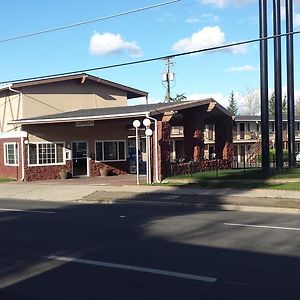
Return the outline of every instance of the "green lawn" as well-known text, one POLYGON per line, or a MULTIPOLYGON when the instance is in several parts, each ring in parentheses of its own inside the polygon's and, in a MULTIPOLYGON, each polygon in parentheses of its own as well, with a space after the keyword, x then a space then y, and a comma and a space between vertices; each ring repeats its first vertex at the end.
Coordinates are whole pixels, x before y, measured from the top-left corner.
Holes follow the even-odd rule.
POLYGON ((188 179, 192 178, 196 180, 254 180, 277 179, 300 178, 300 169, 284 170, 279 174, 276 173, 275 170, 272 170, 270 176, 265 177, 260 168, 255 168, 251 169, 237 169, 223 170, 203 172, 185 175, 176 176, 168 177, 167 180, 178 179, 188 179))
POLYGON ((15 181, 15 180, 10 178, 0 177, 0 183, 3 182, 8 182, 15 181))
POLYGON ((166 178, 169 185, 178 185, 182 186, 185 185, 191 187, 214 188, 225 188, 248 189, 265 189, 288 190, 300 191, 300 169, 285 170, 278 174, 274 174, 274 169, 272 175, 265 177, 260 169, 248 169, 242 170, 233 169, 229 170, 222 170, 206 172, 197 173, 190 175, 174 176, 166 178), (295 178, 299 178, 299 182, 276 183, 272 182, 267 182, 267 180, 274 179, 293 179, 295 178), (184 184, 184 180, 188 180, 191 179, 193 183, 184 184), (177 181, 171 181, 175 179, 177 181))

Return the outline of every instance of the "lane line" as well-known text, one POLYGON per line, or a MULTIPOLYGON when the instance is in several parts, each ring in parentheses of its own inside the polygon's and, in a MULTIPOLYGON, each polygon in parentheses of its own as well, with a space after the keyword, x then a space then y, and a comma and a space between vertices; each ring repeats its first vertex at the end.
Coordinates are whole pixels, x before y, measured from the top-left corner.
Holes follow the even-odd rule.
POLYGON ((153 274, 166 276, 179 278, 206 282, 213 283, 217 281, 217 278, 210 277, 198 275, 183 273, 169 271, 158 269, 148 268, 129 265, 112 263, 82 259, 80 259, 69 257, 53 256, 49 256, 46 258, 53 260, 71 262, 96 266, 104 267, 109 268, 120 269, 130 271, 140 272, 153 274))
POLYGON ((273 226, 261 225, 242 224, 236 223, 224 223, 224 225, 231 226, 249 227, 258 228, 275 229, 284 230, 296 231, 300 231, 300 228, 286 227, 273 226))
POLYGON ((51 211, 46 211, 32 210, 28 210, 14 209, 4 208, 0 208, 0 211, 18 212, 27 213, 33 213, 48 214, 54 214, 57 212, 51 211))

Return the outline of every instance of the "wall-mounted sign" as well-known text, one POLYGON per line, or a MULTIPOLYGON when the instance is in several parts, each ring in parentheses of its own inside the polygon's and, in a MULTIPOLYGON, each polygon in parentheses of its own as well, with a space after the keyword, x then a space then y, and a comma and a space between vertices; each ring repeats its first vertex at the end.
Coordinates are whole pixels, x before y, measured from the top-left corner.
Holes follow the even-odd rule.
POLYGON ((76 123, 76 127, 93 127, 94 125, 94 121, 77 121, 76 123))

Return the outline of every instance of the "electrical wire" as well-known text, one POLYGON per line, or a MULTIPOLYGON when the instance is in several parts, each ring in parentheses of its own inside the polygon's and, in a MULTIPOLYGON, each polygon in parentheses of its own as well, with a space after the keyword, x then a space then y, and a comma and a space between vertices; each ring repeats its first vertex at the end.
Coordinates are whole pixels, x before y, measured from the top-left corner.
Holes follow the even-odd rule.
POLYGON ((89 72, 115 68, 145 63, 151 62, 159 60, 166 60, 164 59, 179 57, 204 52, 215 51, 237 46, 268 40, 273 39, 277 37, 281 37, 300 34, 300 29, 299 31, 295 31, 287 33, 283 33, 278 35, 274 35, 270 36, 243 41, 212 47, 174 54, 151 58, 122 63, 110 65, 79 70, 67 72, 52 74, 34 77, 31 77, 19 79, 4 81, 0 81, 0 84, 16 83, 19 82, 35 80, 43 79, 51 77, 58 77, 62 76, 73 75, 81 73, 85 73, 89 72))
POLYGON ((36 32, 26 34, 0 40, 0 43, 3 43, 16 40, 44 34, 56 31, 64 30, 67 29, 84 25, 97 22, 114 18, 131 14, 155 8, 157 8, 171 4, 182 1, 183 0, 172 0, 170 1, 169 1, 153 5, 136 9, 107 16, 97 18, 72 24, 67 25, 50 29, 48 29, 36 32))

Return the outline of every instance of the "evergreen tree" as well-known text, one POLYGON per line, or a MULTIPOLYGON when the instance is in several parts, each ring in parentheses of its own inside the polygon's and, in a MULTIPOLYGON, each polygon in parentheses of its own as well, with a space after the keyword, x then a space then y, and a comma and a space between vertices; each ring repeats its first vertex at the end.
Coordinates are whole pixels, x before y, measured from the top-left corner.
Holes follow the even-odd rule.
POLYGON ((274 116, 275 116, 275 93, 273 92, 270 97, 269 100, 269 115, 274 116))
POLYGON ((282 113, 283 115, 287 115, 287 96, 285 95, 282 102, 282 113))
POLYGON ((227 110, 233 115, 237 115, 238 111, 237 102, 234 95, 234 92, 232 91, 229 97, 229 105, 227 106, 227 110))
MULTIPOLYGON (((273 92, 270 97, 269 100, 269 115, 274 116, 275 116, 275 93, 273 92)), ((282 101, 282 113, 283 115, 287 115, 287 96, 285 95, 282 101)))

